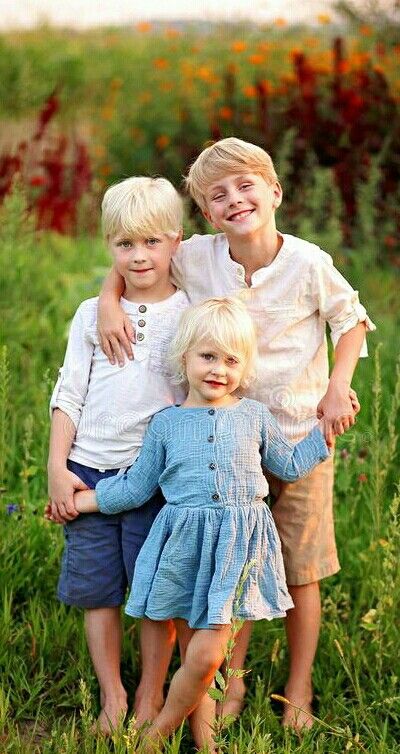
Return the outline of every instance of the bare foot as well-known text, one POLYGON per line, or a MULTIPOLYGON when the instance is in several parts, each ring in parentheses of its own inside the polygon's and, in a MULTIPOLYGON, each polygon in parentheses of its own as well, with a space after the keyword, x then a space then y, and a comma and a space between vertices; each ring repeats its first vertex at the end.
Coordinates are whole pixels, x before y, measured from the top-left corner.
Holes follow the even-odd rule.
POLYGON ((284 704, 284 709, 282 721, 282 725, 291 729, 300 734, 306 730, 310 729, 313 725, 312 692, 297 694, 290 692, 285 688, 285 697, 292 704, 284 704))
POLYGON ((122 702, 105 703, 93 728, 93 734, 102 735, 107 737, 112 735, 116 728, 124 721, 127 711, 127 705, 126 700, 122 702))
POLYGON ((139 700, 135 699, 134 711, 135 719, 135 728, 139 728, 146 723, 151 723, 156 717, 162 708, 164 703, 163 698, 157 702, 145 697, 139 700))
POLYGON ((246 686, 242 678, 232 678, 230 680, 226 699, 223 704, 217 704, 216 714, 224 716, 229 715, 239 716, 244 708, 245 702, 246 686))

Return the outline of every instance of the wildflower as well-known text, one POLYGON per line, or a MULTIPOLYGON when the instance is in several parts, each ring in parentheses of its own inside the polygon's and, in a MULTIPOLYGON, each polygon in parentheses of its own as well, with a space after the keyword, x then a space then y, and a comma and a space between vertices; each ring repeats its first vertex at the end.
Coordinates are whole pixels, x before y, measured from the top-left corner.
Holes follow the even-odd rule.
POLYGON ((138 94, 138 100, 141 104, 145 104, 150 102, 152 100, 152 96, 150 92, 146 91, 145 91, 138 94))
POLYGON ((233 116, 233 109, 227 106, 224 106, 219 109, 218 113, 220 117, 224 120, 231 120, 233 116))
POLYGON ((161 150, 165 149, 170 143, 170 137, 167 135, 162 134, 158 136, 155 142, 157 148, 161 150))
POLYGON ((331 23, 331 18, 329 14, 320 13, 322 14, 318 14, 317 19, 319 24, 320 23, 322 25, 327 25, 331 23))
POLYGON ((151 23, 147 22, 141 22, 136 25, 136 30, 141 33, 147 33, 151 31, 152 27, 151 23))
POLYGON ((173 84, 171 82, 167 81, 162 81, 164 82, 160 82, 159 87, 160 91, 166 92, 170 92, 173 88, 173 84))
POLYGON ((350 456, 349 451, 345 448, 343 448, 340 452, 340 458, 344 459, 345 460, 350 456))
POLYGON ((171 28, 167 28, 165 32, 165 36, 170 39, 173 39, 178 37, 181 36, 181 32, 177 29, 172 27, 171 28))
POLYGON ((7 515, 11 515, 14 513, 19 511, 19 507, 18 504, 8 504, 6 507, 6 511, 7 515))
POLYGON ((287 20, 282 17, 277 17, 274 22, 275 26, 279 27, 281 28, 286 26, 287 24, 287 20))
POLYGON ((384 241, 385 245, 389 248, 392 248, 396 246, 397 242, 396 236, 388 235, 386 237, 385 235, 384 241))
POLYGON ((40 187, 46 184, 46 179, 44 175, 33 175, 30 180, 29 182, 32 187, 40 187))
POLYGON ((366 448, 361 448, 358 453, 358 458, 362 460, 364 460, 368 455, 368 449, 366 448))
POLYGON ((100 167, 100 174, 105 177, 106 177, 111 174, 112 170, 111 166, 109 164, 105 164, 100 167))
POLYGON ((241 40, 237 40, 233 42, 231 46, 231 50, 236 53, 240 53, 246 50, 247 46, 246 42, 245 42, 241 40))
POLYGON ((155 68, 159 70, 163 70, 169 67, 169 62, 167 59, 163 58, 157 58, 153 60, 153 64, 155 68))
POLYGON ((255 86, 249 85, 243 88, 243 94, 248 98, 255 98, 257 95, 257 90, 255 86))
POLYGON ((197 72, 198 79, 199 78, 205 81, 209 81, 213 79, 213 74, 211 70, 207 67, 205 66, 200 66, 197 72))
POLYGON ((117 90, 121 88, 123 84, 123 80, 120 77, 116 77, 112 79, 110 83, 110 88, 113 90, 117 90))
POLYGON ((263 55, 261 54, 253 54, 248 57, 249 64, 250 63, 253 65, 260 65, 264 63, 265 59, 263 55))
POLYGON ((360 34, 364 36, 371 36, 373 32, 372 28, 370 26, 366 25, 362 25, 359 29, 360 34))
POLYGON ((112 120, 113 114, 113 108, 109 107, 110 106, 106 106, 102 108, 101 113, 101 117, 103 120, 108 121, 112 120))
POLYGON ((358 477, 358 482, 362 484, 367 482, 368 480, 368 478, 366 474, 365 473, 361 473, 358 477))

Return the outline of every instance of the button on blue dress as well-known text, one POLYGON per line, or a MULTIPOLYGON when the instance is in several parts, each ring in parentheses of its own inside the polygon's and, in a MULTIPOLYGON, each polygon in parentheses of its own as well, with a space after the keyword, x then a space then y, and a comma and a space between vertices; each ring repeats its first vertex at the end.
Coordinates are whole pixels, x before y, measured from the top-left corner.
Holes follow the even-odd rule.
POLYGON ((270 510, 264 499, 268 493, 268 485, 262 470, 262 466, 284 481, 295 481, 328 457, 329 452, 320 430, 316 428, 294 447, 283 435, 275 419, 265 405, 243 397, 239 402, 224 409, 171 407, 157 413, 150 422, 140 454, 131 468, 123 475, 100 481, 96 487, 96 498, 101 512, 110 514, 142 506, 160 486, 167 502, 156 518, 137 559, 132 586, 126 608, 128 615, 159 620, 182 618, 193 628, 206 628, 229 623, 234 616, 248 620, 268 619, 283 616, 293 604, 287 589, 279 538, 270 510), (252 563, 239 603, 235 605, 235 597, 243 569, 247 563, 252 563))

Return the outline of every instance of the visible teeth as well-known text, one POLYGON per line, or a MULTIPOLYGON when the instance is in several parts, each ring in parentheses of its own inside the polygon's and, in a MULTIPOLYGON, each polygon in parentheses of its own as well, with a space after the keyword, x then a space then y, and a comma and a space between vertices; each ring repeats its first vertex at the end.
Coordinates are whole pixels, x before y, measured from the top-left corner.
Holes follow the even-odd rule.
POLYGON ((246 210, 248 211, 244 211, 231 216, 230 220, 231 219, 236 220, 236 219, 240 219, 247 216, 253 211, 249 210, 246 210))

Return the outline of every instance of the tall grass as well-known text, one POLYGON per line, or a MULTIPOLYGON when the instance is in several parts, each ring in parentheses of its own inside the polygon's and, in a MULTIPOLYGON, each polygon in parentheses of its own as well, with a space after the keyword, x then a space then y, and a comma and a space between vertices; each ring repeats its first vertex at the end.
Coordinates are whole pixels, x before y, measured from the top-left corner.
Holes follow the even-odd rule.
MULTIPOLYGON (((110 744, 93 738, 89 728, 98 711, 97 687, 85 644, 81 614, 56 602, 55 593, 61 547, 61 530, 43 520, 40 514, 47 495, 45 475, 49 393, 64 351, 67 324, 80 300, 96 293, 108 260, 100 239, 73 239, 34 233, 20 190, 13 192, 2 211, 0 231, 3 339, 0 354, 0 422, 1 517, 0 564, 0 751, 15 754, 107 754, 110 744)), ((315 183, 318 194, 308 196, 315 231, 311 225, 308 232, 335 253, 337 263, 362 293, 379 331, 370 338, 370 358, 360 363, 354 383, 363 405, 356 429, 339 441, 336 456, 336 522, 342 572, 323 583, 323 625, 314 678, 317 706, 315 727, 300 740, 280 728, 279 709, 269 695, 282 692, 287 670, 284 630, 281 621, 256 624, 249 657, 248 703, 240 721, 220 733, 222 749, 229 754, 279 754, 320 752, 367 751, 377 754, 396 754, 400 735, 400 665, 398 657, 398 602, 400 575, 397 562, 400 545, 397 432, 400 397, 400 368, 397 362, 399 311, 394 273, 368 266, 361 277, 360 266, 329 244, 329 233, 318 221, 318 196, 331 199, 322 174, 315 183)), ((138 678, 137 624, 126 619, 122 672, 131 700, 138 678)), ((131 725, 117 731, 111 748, 118 754, 137 750, 137 739, 131 725)), ((192 751, 186 725, 166 747, 167 754, 192 751)), ((334 213, 327 224, 334 228, 334 213)))

